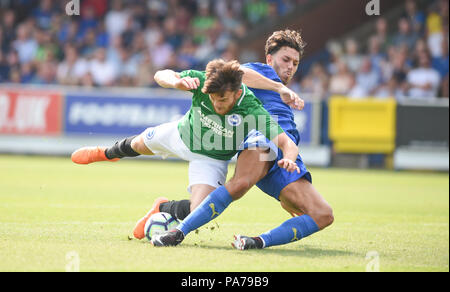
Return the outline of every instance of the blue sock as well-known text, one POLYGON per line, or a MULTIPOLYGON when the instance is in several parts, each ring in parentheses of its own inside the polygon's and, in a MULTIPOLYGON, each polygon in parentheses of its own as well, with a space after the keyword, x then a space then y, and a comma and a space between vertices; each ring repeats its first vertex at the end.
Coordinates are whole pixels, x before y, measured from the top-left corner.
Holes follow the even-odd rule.
POLYGON ((281 245, 296 241, 306 237, 320 230, 319 229, 316 223, 310 216, 306 215, 295 217, 288 220, 283 223, 278 227, 271 230, 259 236, 264 240, 264 247, 268 247, 272 246, 281 245))
POLYGON ((200 227, 214 219, 222 213, 228 206, 232 202, 232 198, 226 188, 223 186, 218 188, 214 191, 210 193, 198 207, 185 218, 177 228, 183 232, 185 236, 190 232, 200 227))

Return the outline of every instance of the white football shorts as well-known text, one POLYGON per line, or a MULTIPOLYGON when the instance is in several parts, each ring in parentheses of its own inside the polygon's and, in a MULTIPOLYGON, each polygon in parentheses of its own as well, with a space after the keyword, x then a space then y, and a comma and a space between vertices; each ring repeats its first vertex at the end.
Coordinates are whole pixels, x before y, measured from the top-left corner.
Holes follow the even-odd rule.
POLYGON ((179 158, 189 162, 189 182, 188 191, 191 192, 191 186, 199 184, 205 184, 217 188, 225 184, 228 170, 229 161, 218 160, 199 154, 191 152, 181 139, 178 129, 178 125, 179 121, 175 121, 148 128, 143 133, 145 146, 146 145, 155 155, 160 156, 164 159, 171 157, 179 158))

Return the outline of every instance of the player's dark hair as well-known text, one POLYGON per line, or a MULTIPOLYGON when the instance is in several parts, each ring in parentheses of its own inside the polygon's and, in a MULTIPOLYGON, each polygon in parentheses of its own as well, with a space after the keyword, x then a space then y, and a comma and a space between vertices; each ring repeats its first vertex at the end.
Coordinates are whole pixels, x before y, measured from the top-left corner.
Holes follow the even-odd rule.
POLYGON ((240 69, 240 65, 238 61, 232 61, 226 62, 221 59, 216 59, 208 63, 206 67, 206 80, 203 87, 202 92, 206 94, 216 93, 222 95, 227 91, 237 92, 240 88, 242 83, 242 79, 244 72, 240 69))
POLYGON ((266 41, 265 52, 266 56, 270 54, 274 54, 280 50, 281 48, 286 46, 295 49, 299 54, 300 60, 304 54, 304 48, 306 47, 306 43, 303 39, 300 32, 293 30, 285 29, 287 30, 282 30, 274 32, 266 41))

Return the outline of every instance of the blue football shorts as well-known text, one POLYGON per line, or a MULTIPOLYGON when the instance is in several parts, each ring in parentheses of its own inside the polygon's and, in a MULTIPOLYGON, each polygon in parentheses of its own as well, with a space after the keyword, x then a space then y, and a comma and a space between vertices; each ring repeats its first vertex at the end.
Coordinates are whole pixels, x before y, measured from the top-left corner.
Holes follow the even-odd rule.
MULTIPOLYGON (((304 178, 312 184, 312 176, 304 164, 300 155, 297 156, 296 163, 300 170, 300 174, 295 171, 291 173, 282 168, 279 167, 277 162, 283 158, 283 153, 275 144, 258 131, 251 131, 239 148, 238 156, 243 150, 257 147, 263 149, 269 149, 270 153, 269 156, 273 156, 271 160, 274 160, 274 164, 269 170, 266 176, 259 181, 256 185, 264 192, 278 201, 280 193, 287 185, 300 179, 300 178, 304 178)), ((294 140, 289 133, 286 133, 290 138, 294 140)))

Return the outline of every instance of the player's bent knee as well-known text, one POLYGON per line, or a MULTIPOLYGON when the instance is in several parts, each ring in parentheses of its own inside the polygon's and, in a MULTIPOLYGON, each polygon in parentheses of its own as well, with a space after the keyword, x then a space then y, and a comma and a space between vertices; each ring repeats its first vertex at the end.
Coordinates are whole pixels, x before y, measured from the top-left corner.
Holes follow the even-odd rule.
POLYGON ((145 144, 143 140, 142 135, 140 135, 136 137, 131 141, 131 148, 138 153, 144 155, 153 155, 153 151, 152 153, 145 144))
POLYGON ((316 222, 316 223, 320 229, 323 229, 331 225, 334 221, 334 217, 332 208, 329 206, 327 206, 323 208, 322 207, 320 211, 315 214, 314 218, 316 222))
POLYGON ((334 217, 332 209, 330 208, 329 212, 324 215, 324 222, 326 226, 324 227, 331 225, 334 221, 334 217))
POLYGON ((229 181, 226 185, 226 187, 230 195, 233 199, 233 200, 237 200, 241 198, 252 186, 251 182, 247 179, 243 178, 238 178, 240 179, 233 179, 229 181))

